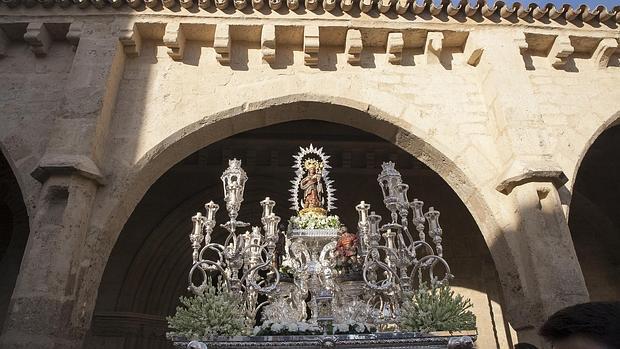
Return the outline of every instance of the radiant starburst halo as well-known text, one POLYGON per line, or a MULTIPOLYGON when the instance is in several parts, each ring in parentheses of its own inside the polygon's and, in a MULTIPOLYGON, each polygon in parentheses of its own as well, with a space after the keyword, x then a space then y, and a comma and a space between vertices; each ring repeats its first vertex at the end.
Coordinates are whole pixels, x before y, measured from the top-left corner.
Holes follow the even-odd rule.
POLYGON ((324 182, 327 195, 327 211, 331 211, 336 209, 335 202, 337 200, 334 194, 336 190, 333 185, 333 181, 329 177, 329 170, 331 167, 328 160, 330 156, 325 154, 322 147, 318 148, 311 144, 307 147, 300 147, 300 150, 294 157, 295 162, 292 167, 295 171, 296 176, 291 182, 292 186, 290 190, 291 196, 290 200, 292 204, 290 209, 297 211, 300 211, 303 207, 300 202, 299 193, 300 184, 304 177, 305 171, 312 166, 320 170, 324 182))

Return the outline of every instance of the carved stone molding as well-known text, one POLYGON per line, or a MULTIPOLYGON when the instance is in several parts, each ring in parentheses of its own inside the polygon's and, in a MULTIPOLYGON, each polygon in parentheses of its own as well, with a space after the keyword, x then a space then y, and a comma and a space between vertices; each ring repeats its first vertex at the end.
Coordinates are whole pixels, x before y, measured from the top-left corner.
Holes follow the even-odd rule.
POLYGON ((394 64, 400 64, 402 60, 402 52, 404 47, 404 43, 403 34, 399 32, 394 33, 389 33, 388 36, 386 48, 387 59, 389 63, 394 64))
POLYGON ((424 56, 427 64, 435 64, 440 62, 440 56, 443 46, 444 34, 440 32, 429 32, 426 39, 426 43, 424 47, 424 56))
POLYGON ((68 31, 66 35, 66 39, 76 48, 78 44, 82 33, 83 23, 81 22, 76 21, 71 23, 68 31))
POLYGON ((119 34, 119 40, 123 46, 125 54, 129 57, 136 57, 140 55, 142 44, 142 38, 138 28, 136 24, 132 24, 124 28, 121 28, 119 34))
POLYGON ((164 45, 168 47, 168 55, 174 60, 182 60, 184 54, 186 39, 182 26, 178 23, 171 23, 166 26, 165 36, 164 34, 163 41, 164 45))
POLYGON ((216 60, 222 64, 229 64, 230 62, 231 41, 230 34, 230 28, 228 24, 218 24, 215 29, 214 44, 214 48, 216 52, 216 60))
POLYGON ((614 38, 603 38, 599 43, 592 56, 592 61, 595 67, 599 69, 603 69, 607 67, 610 59, 613 54, 618 50, 619 44, 618 40, 614 38))
POLYGON ((361 32, 356 29, 348 29, 346 36, 345 48, 345 52, 348 56, 347 57, 347 61, 351 64, 360 64, 360 57, 363 47, 361 32))
POLYGON ((42 57, 47 55, 49 49, 52 43, 52 39, 49 32, 46 27, 44 23, 40 22, 33 22, 28 24, 26 31, 24 35, 24 39, 30 46, 33 53, 38 57, 42 57))
POLYGON ((620 34, 616 37, 606 36, 606 33, 600 33, 585 35, 568 33, 554 34, 535 31, 526 31, 518 34, 516 42, 522 55, 535 54, 541 56, 546 55, 551 66, 557 69, 571 69, 566 65, 573 56, 583 59, 590 60, 590 65, 596 69, 603 69, 607 67, 611 56, 615 54, 619 46, 620 34))
POLYGON ((305 55, 304 60, 305 65, 313 67, 318 65, 318 58, 320 42, 319 37, 319 26, 304 26, 304 43, 303 47, 305 55))
POLYGON ((569 38, 567 35, 559 35, 554 42, 554 43, 549 52, 549 60, 552 66, 557 69, 561 68, 565 66, 569 57, 573 54, 574 50, 569 38))
MULTIPOLYGON (((440 59, 450 60, 453 54, 463 56, 457 61, 476 67, 488 46, 488 37, 485 31, 474 27, 439 29, 397 27, 365 26, 350 28, 347 23, 325 26, 314 25, 298 26, 257 21, 246 24, 234 24, 234 36, 229 23, 200 23, 189 20, 164 22, 158 21, 128 23, 118 29, 118 37, 128 57, 139 57, 143 40, 154 40, 167 47, 169 56, 174 60, 182 60, 188 40, 201 41, 215 50, 217 61, 224 65, 230 64, 231 48, 234 40, 249 41, 259 45, 262 62, 275 63, 277 41, 283 40, 285 50, 295 50, 301 46, 304 53, 304 64, 311 67, 320 66, 319 51, 324 44, 328 51, 338 47, 346 56, 346 62, 352 65, 360 65, 363 47, 371 53, 384 46, 388 64, 401 65, 404 59, 430 64, 447 64, 440 59), (319 38, 319 32, 325 36, 323 43, 319 38), (280 39, 276 38, 276 32, 280 33, 280 39), (445 50, 451 54, 441 55, 445 50)), ((611 57, 618 53, 620 36, 608 31, 554 30, 544 30, 540 28, 528 28, 522 31, 515 31, 514 41, 508 45, 517 48, 514 53, 524 56, 526 67, 532 63, 531 56, 542 57, 543 61, 536 59, 536 65, 546 61, 555 68, 572 71, 577 67, 587 69, 605 69, 609 64, 611 57)), ((44 56, 52 42, 65 39, 77 48, 84 24, 79 20, 68 23, 44 22, 0 24, 0 56, 6 53, 9 41, 20 41, 28 43, 37 55, 44 56), (27 28, 25 34, 15 35, 15 28, 27 28)), ((269 0, 272 5, 275 0, 269 0)))
POLYGON ((272 63, 275 61, 276 53, 276 35, 275 26, 271 24, 263 25, 261 33, 261 48, 262 58, 264 62, 268 63, 272 63))

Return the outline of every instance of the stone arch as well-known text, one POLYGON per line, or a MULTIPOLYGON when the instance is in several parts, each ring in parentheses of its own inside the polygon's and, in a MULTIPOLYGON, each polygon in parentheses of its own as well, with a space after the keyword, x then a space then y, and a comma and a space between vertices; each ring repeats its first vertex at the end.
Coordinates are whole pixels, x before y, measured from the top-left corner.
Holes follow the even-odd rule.
POLYGON ((599 137, 602 133, 614 126, 620 125, 620 110, 612 115, 596 128, 589 138, 582 147, 576 162, 573 168, 571 182, 570 180, 571 186, 574 186, 581 164, 584 158, 594 143, 599 137))
MULTIPOLYGON (((113 179, 109 188, 103 189, 116 195, 111 202, 104 204, 105 214, 95 216, 91 226, 93 230, 100 231, 98 241, 103 248, 99 257, 102 262, 95 277, 101 278, 105 264, 123 226, 138 202, 153 182, 175 164, 197 150, 214 142, 243 131, 288 121, 305 119, 322 120, 351 126, 376 135, 399 147, 425 164, 446 181, 466 206, 482 232, 495 264, 503 290, 510 293, 508 308, 517 307, 523 289, 516 261, 499 227, 478 186, 454 161, 456 157, 449 149, 408 122, 397 113, 393 113, 356 99, 312 94, 295 94, 239 105, 214 114, 205 116, 175 132, 151 148, 135 163, 124 177, 113 179)), ((382 105, 390 108, 390 103, 382 105)), ((401 100, 395 101, 402 104, 401 100)))
MULTIPOLYGON (((381 162, 389 159, 396 162, 407 184, 412 185, 411 198, 419 198, 442 211, 442 225, 447 236, 444 242, 446 257, 457 276, 452 285, 461 293, 472 299, 482 333, 478 341, 489 346, 506 339, 501 307, 503 303, 496 270, 487 246, 477 225, 460 199, 442 179, 408 153, 383 139, 349 126, 312 120, 300 120, 258 128, 218 141, 188 156, 168 170, 151 186, 127 221, 111 254, 101 281, 91 329, 93 345, 118 337, 137 348, 158 343, 165 344, 165 316, 173 314, 179 297, 186 294, 186 279, 191 255, 187 243, 187 231, 192 230, 188 214, 202 209, 205 202, 212 200, 221 205, 221 185, 219 177, 227 164, 226 159, 234 157, 242 159, 244 167, 250 178, 246 186, 241 216, 246 221, 255 223, 259 221, 261 210, 259 203, 266 195, 276 201, 275 212, 285 220, 293 212, 288 209, 288 183, 291 174, 290 161, 298 146, 308 142, 322 145, 331 156, 339 203, 337 213, 346 225, 355 225, 357 215, 351 204, 363 199, 370 203, 373 210, 384 213, 381 192, 375 183, 381 162), (369 186, 363 193, 356 192, 360 185, 369 186), (375 156, 369 160, 364 156, 371 150, 375 156), (145 332, 136 332, 132 329, 144 327, 145 332)), ((218 213, 218 222, 225 220, 226 212, 222 207, 218 213)))
POLYGON ((19 176, 17 176, 13 165, 8 156, 4 156, 3 150, 0 143, 0 276, 0 328, 2 327, 8 309, 9 303, 19 272, 22 258, 28 238, 29 232, 29 217, 19 181, 19 176))

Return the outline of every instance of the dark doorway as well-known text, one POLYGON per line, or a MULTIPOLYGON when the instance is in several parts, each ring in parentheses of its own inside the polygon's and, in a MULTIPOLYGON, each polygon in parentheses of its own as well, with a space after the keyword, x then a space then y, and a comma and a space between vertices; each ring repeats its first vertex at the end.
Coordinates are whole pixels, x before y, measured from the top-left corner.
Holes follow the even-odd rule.
POLYGON ((23 197, 16 178, 6 158, 0 152, 0 328, 2 328, 16 281, 25 247, 28 239, 29 227, 28 217, 23 197))
POLYGON ((615 300, 620 300, 620 252, 620 126, 614 126, 602 133, 592 145, 586 154, 578 170, 573 189, 573 194, 569 214, 569 224, 575 248, 588 289, 592 301, 615 300))

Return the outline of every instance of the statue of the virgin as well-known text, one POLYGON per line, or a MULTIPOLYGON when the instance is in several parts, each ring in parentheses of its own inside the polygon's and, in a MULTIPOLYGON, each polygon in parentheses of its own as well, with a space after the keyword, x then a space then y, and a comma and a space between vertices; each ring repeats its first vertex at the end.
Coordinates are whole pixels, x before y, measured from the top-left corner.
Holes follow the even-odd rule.
POLYGON ((324 192, 322 182, 322 163, 314 159, 309 159, 304 162, 304 167, 307 172, 306 176, 300 181, 300 187, 303 191, 302 209, 299 214, 311 212, 319 214, 326 214, 326 210, 324 208, 324 192))

